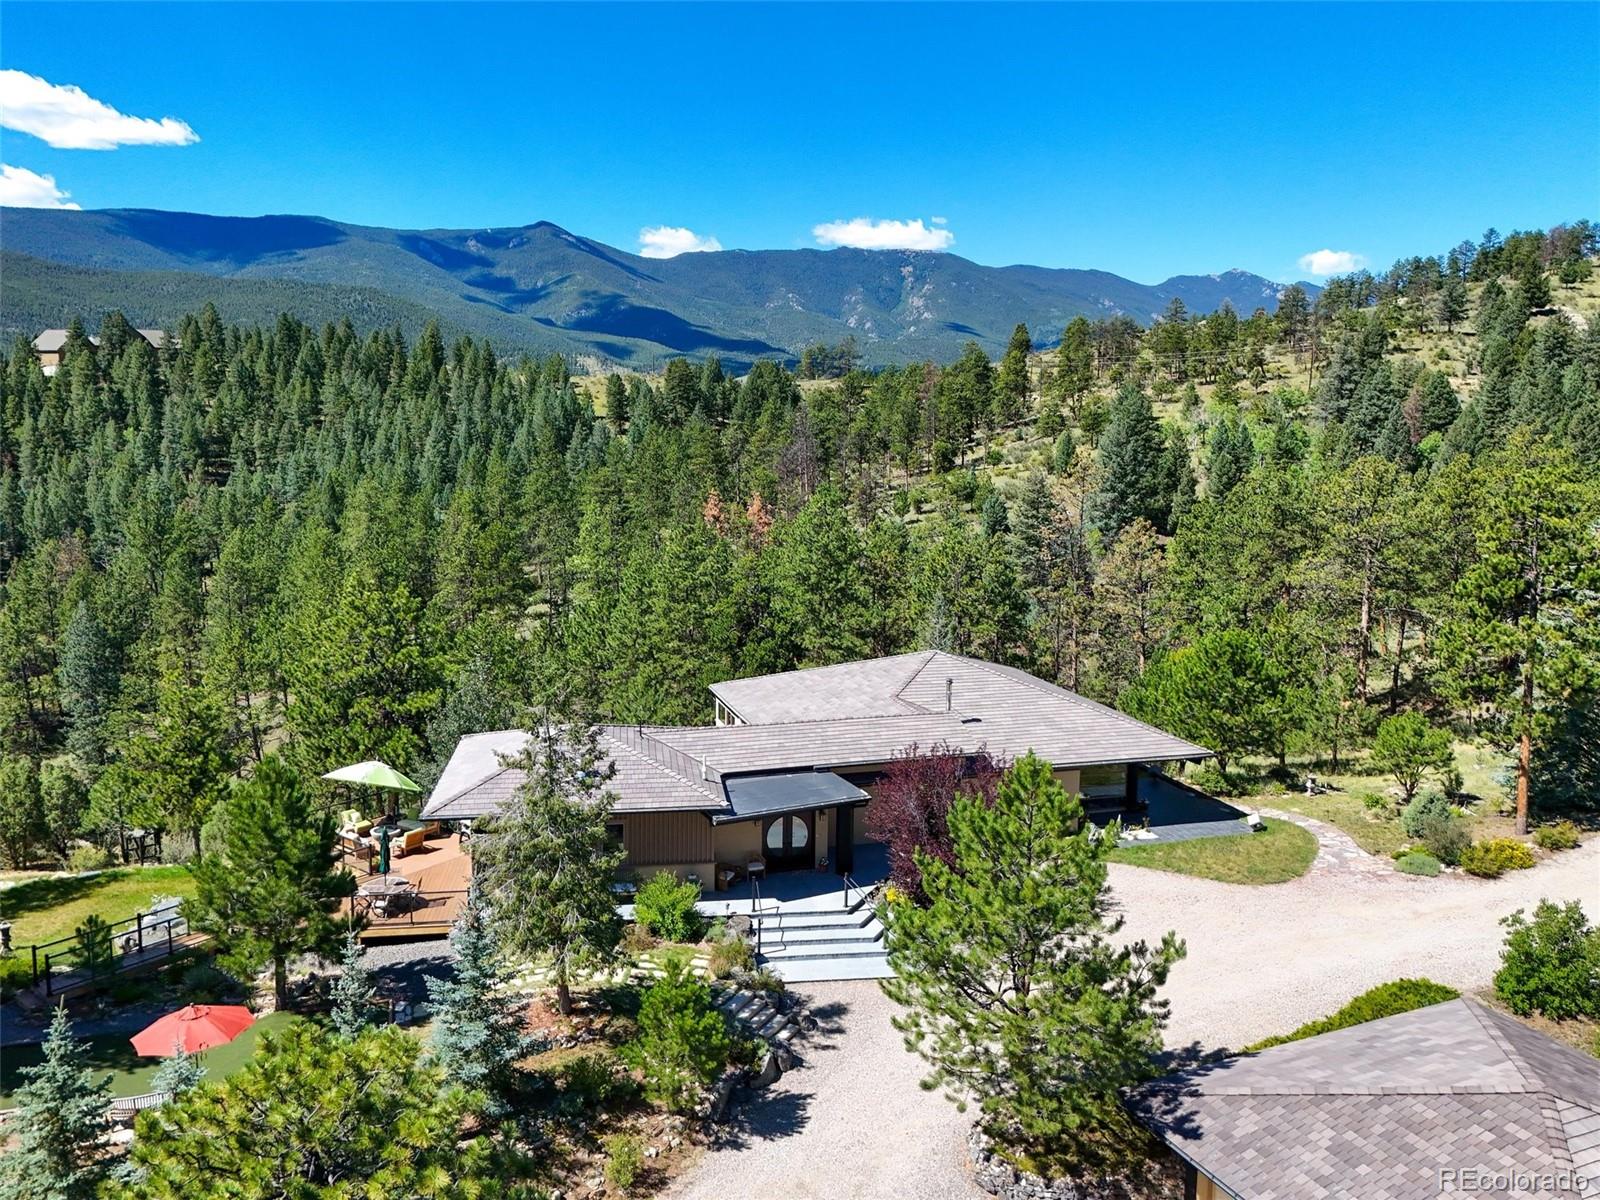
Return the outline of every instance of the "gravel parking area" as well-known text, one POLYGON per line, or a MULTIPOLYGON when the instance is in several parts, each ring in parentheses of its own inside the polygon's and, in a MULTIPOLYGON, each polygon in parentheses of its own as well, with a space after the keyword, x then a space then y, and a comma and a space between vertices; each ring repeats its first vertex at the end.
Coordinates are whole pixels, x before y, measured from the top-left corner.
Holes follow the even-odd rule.
POLYGON ((1322 857, 1309 875, 1283 884, 1259 887, 1225 884, 1112 863, 1110 884, 1126 918, 1126 936, 1154 941, 1171 929, 1186 940, 1189 956, 1174 969, 1165 993, 1172 1006, 1168 1045, 1241 1046, 1325 1015, 1368 988, 1402 976, 1424 977, 1465 990, 1487 986, 1499 964, 1503 917, 1519 907, 1530 909, 1542 899, 1581 901, 1592 919, 1600 919, 1600 837, 1582 847, 1489 882, 1463 877, 1420 878, 1401 875, 1380 860, 1329 868, 1322 857))
POLYGON ((890 1024, 891 1004, 873 980, 811 984, 794 990, 806 997, 821 1026, 803 1044, 804 1063, 739 1111, 720 1146, 709 1151, 698 1165, 663 1194, 671 1200, 713 1200, 768 1195, 797 1200, 955 1200, 986 1196, 971 1180, 966 1163, 964 1138, 972 1120, 938 1093, 921 1091, 922 1060, 904 1050, 900 1035, 890 1024))

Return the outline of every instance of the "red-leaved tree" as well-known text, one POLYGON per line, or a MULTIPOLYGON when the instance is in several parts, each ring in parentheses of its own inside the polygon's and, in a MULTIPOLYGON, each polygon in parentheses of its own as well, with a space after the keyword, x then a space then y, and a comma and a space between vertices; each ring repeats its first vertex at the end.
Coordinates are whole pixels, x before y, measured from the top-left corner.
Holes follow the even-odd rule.
POLYGON ((921 873, 916 861, 916 850, 954 865, 954 855, 946 817, 957 794, 980 795, 986 804, 992 804, 1003 768, 982 746, 971 754, 956 751, 942 741, 923 751, 915 742, 896 754, 888 765, 869 810, 868 833, 888 846, 891 881, 915 900, 922 900, 921 873))

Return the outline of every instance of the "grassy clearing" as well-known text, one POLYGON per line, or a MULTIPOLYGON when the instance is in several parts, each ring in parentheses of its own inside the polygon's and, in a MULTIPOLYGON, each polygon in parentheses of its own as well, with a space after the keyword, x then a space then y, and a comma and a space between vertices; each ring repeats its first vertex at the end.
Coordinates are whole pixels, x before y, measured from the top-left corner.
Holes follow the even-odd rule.
POLYGON ((1266 831, 1161 844, 1140 844, 1118 847, 1110 852, 1110 861, 1231 883, 1258 885, 1282 883, 1305 874, 1318 852, 1316 839, 1309 831, 1289 821, 1266 819, 1266 831))
POLYGON ((137 912, 147 910, 154 899, 167 896, 192 897, 196 886, 187 866, 120 867, 89 876, 57 874, 36 877, 0 891, 0 919, 13 923, 13 945, 22 948, 70 936, 89 915, 97 915, 108 923, 133 916, 137 912))
MULTIPOLYGON (((89 1048, 84 1064, 98 1075, 110 1072, 110 1093, 117 1098, 145 1094, 152 1090, 151 1082, 164 1060, 140 1056, 135 1053, 128 1037, 107 1035, 83 1039, 89 1048)), ((289 1013, 274 1013, 264 1016, 232 1042, 197 1056, 207 1071, 207 1080, 223 1079, 239 1070, 253 1054, 262 1034, 281 1030, 302 1018, 289 1013)), ((0 1068, 0 1107, 11 1107, 13 1094, 23 1081, 20 1073, 23 1068, 39 1064, 43 1050, 37 1045, 6 1046, 0 1068)))

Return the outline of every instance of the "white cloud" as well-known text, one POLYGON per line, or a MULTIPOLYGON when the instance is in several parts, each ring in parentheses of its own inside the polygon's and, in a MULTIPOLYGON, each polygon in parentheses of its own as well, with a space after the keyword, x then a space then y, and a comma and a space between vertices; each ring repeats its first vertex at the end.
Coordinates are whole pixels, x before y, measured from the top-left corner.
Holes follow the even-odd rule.
POLYGON ((641 228, 638 235, 639 253, 642 257, 660 259, 671 258, 684 253, 720 251, 723 247, 716 237, 708 235, 702 236, 685 227, 663 226, 641 228))
POLYGON ((1359 270, 1367 264, 1363 255, 1349 251, 1322 249, 1300 256, 1298 263, 1301 269, 1313 275, 1322 276, 1345 274, 1359 270))
POLYGON ((817 242, 824 246, 841 246, 866 249, 902 249, 940 251, 948 249, 956 239, 948 228, 930 227, 920 218, 913 220, 875 220, 864 216, 849 220, 839 220, 817 224, 812 231, 817 242))
POLYGON ((38 174, 25 168, 4 164, 0 166, 0 205, 25 208, 80 209, 80 205, 70 201, 68 193, 58 188, 54 176, 38 174))
POLYGON ((932 224, 939 226, 943 226, 948 224, 948 218, 943 216, 934 216, 930 218, 932 224))
POLYGON ((72 85, 57 85, 19 70, 0 70, 0 126, 38 137, 54 148, 108 150, 121 145, 187 145, 200 140, 189 124, 172 117, 156 119, 127 116, 72 85))

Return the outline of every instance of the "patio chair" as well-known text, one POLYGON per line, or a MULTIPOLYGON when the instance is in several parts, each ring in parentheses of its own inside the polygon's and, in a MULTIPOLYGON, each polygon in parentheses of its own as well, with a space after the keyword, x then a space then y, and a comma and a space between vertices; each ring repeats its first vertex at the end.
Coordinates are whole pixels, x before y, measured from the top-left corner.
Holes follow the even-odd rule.
POLYGON ((367 835, 371 832, 372 822, 362 817, 358 810, 351 809, 343 811, 340 815, 340 822, 341 832, 346 832, 358 837, 367 835))
POLYGON ((391 840, 390 851, 392 856, 404 856, 413 852, 423 849, 426 836, 426 830, 421 828, 407 831, 401 838, 391 840))

